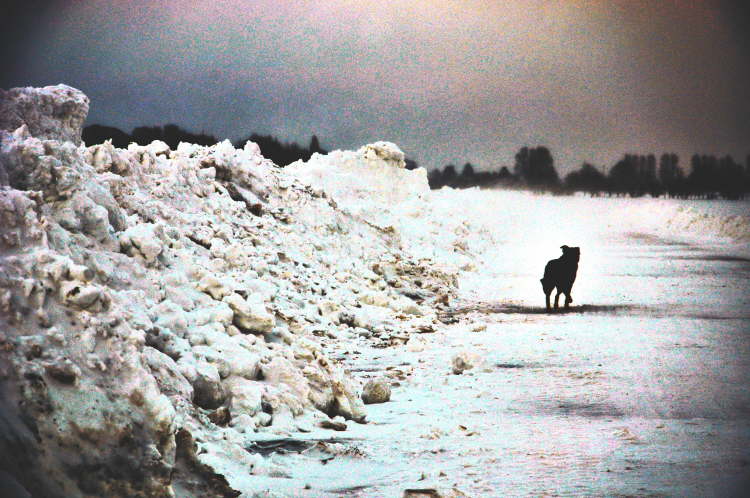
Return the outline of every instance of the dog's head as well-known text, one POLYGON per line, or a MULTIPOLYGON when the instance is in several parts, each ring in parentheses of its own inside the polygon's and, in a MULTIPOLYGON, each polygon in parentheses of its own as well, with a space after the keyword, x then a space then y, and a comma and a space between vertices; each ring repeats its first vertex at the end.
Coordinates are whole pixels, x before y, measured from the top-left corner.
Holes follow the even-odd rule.
POLYGON ((570 247, 566 245, 561 246, 563 254, 563 258, 575 261, 577 263, 580 258, 580 247, 570 247))

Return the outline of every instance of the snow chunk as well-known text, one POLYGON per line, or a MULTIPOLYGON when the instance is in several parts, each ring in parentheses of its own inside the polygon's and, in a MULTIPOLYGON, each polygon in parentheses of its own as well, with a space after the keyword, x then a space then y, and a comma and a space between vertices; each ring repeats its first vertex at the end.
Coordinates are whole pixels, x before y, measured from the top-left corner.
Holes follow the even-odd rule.
POLYGON ((252 295, 245 299, 235 293, 223 297, 223 301, 227 303, 234 313, 234 318, 233 323, 241 329, 256 333, 270 332, 275 325, 275 321, 274 316, 267 311, 261 297, 257 295, 252 295))
POLYGON ((132 256, 141 256, 147 263, 151 264, 155 262, 158 256, 162 253, 163 247, 161 240, 163 232, 163 227, 149 223, 145 223, 129 228, 119 236, 121 251, 132 256))
POLYGON ((462 374, 464 371, 479 367, 483 364, 483 359, 479 354, 469 351, 462 351, 453 356, 451 363, 453 374, 462 374))
POLYGON ((379 379, 371 379, 364 386, 362 394, 362 399, 365 404, 372 404, 383 403, 389 401, 391 396, 391 387, 386 379, 381 378, 379 379))
POLYGON ((245 414, 251 417, 255 415, 261 411, 263 385, 259 382, 239 377, 230 377, 223 383, 230 396, 230 411, 233 417, 245 414))
POLYGON ((68 141, 80 146, 82 127, 89 110, 89 99, 82 91, 63 84, 38 88, 31 87, 19 88, 14 88, 7 91, 0 89, 0 130, 14 131, 25 124, 31 136, 41 139, 68 141))
POLYGON ((379 141, 364 146, 358 150, 364 159, 375 161, 383 161, 399 168, 405 168, 405 155, 397 145, 393 143, 384 141, 379 141))

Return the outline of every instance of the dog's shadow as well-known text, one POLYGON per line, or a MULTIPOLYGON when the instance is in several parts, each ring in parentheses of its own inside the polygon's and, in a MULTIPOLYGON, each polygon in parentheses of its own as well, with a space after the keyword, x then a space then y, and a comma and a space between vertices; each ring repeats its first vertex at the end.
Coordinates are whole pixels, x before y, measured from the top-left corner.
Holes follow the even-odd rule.
POLYGON ((594 304, 572 305, 568 307, 563 307, 547 309, 541 306, 528 306, 513 304, 497 304, 492 307, 492 312, 502 314, 567 314, 600 313, 611 314, 623 312, 632 312, 637 310, 642 311, 642 307, 633 305, 598 305, 594 304))
POLYGON ((468 306, 455 308, 446 312, 447 315, 454 316, 476 312, 491 314, 551 315, 572 314, 613 314, 643 312, 645 307, 634 305, 598 305, 594 304, 572 305, 567 308, 564 307, 548 309, 542 306, 530 306, 512 303, 477 303, 479 304, 468 306))

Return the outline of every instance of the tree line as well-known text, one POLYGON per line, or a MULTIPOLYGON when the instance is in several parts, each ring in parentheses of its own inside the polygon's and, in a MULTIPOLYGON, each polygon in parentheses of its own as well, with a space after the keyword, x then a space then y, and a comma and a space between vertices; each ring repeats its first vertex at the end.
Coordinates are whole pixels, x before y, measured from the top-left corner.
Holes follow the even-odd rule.
MULTIPOLYGON (((655 197, 663 195, 682 198, 710 198, 741 199, 750 193, 750 154, 743 166, 728 155, 721 157, 695 154, 691 157, 689 173, 685 173, 679 163, 678 154, 664 153, 657 159, 655 155, 626 154, 611 167, 608 172, 587 162, 561 179, 554 166, 553 156, 546 146, 533 147, 523 147, 517 152, 512 170, 505 165, 493 171, 480 171, 471 163, 465 163, 461 171, 453 164, 429 172, 428 179, 431 188, 436 189, 446 186, 457 188, 479 187, 488 188, 514 188, 561 194, 581 192, 596 196, 601 195, 638 197, 648 195, 655 197)), ((174 124, 135 127, 129 134, 117 128, 95 124, 84 128, 82 138, 86 144, 98 144, 110 139, 115 147, 126 148, 130 142, 146 146, 156 139, 164 142, 174 150, 181 141, 207 146, 217 144, 217 138, 210 134, 189 132, 174 124)), ((316 135, 312 135, 307 147, 294 142, 285 142, 271 135, 262 135, 253 133, 246 138, 232 142, 235 147, 241 147, 249 140, 258 144, 264 156, 280 166, 285 166, 298 160, 308 161, 314 153, 327 154, 327 150, 322 148, 316 135)), ((412 159, 406 158, 406 169, 415 169, 420 166, 412 159)))
POLYGON ((522 147, 515 156, 513 173, 506 165, 494 171, 477 171, 474 165, 466 162, 459 174, 455 165, 450 164, 441 169, 432 170, 428 176, 430 187, 436 189, 446 186, 457 188, 477 187, 490 188, 514 188, 561 194, 583 192, 595 196, 601 195, 638 197, 648 195, 655 197, 663 195, 680 198, 711 198, 740 199, 750 193, 750 154, 746 159, 745 165, 738 163, 729 155, 719 158, 715 156, 694 154, 691 158, 689 174, 685 174, 679 163, 679 155, 672 153, 661 154, 658 161, 655 155, 626 154, 606 172, 585 161, 580 168, 561 179, 555 169, 552 155, 547 147, 522 147))

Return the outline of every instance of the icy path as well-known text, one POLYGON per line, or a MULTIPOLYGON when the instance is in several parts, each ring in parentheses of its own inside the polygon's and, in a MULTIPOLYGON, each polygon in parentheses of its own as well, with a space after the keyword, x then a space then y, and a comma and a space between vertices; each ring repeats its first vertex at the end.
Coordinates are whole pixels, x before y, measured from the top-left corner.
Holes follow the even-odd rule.
POLYGON ((750 394, 747 381, 750 364, 747 335, 750 330, 750 261, 717 259, 709 251, 638 237, 613 242, 606 256, 621 262, 621 267, 612 269, 612 301, 622 298, 623 306, 589 306, 590 312, 546 316, 533 310, 493 304, 479 312, 468 312, 476 321, 489 323, 485 331, 473 332, 464 324, 456 324, 433 339, 422 353, 390 351, 377 361, 395 364, 408 362, 414 370, 412 381, 394 395, 394 402, 369 409, 376 426, 354 427, 350 436, 367 438, 364 448, 381 464, 380 475, 368 467, 359 475, 351 468, 351 483, 375 486, 365 495, 383 493, 395 496, 405 487, 455 486, 470 495, 650 495, 698 496, 725 495, 750 465, 750 394), (458 376, 448 374, 451 355, 465 348, 479 353, 487 363, 478 371, 458 376), (680 261, 679 270, 642 275, 658 267, 672 268, 670 261, 680 261), (623 261, 622 256, 637 247, 637 254, 623 261), (627 272, 629 266, 642 269, 638 274, 627 272), (426 481, 413 483, 424 473, 426 481))
MULTIPOLYGON (((597 226, 582 201, 570 200, 582 209, 552 223, 562 240, 582 245, 582 263, 572 312, 547 315, 542 311, 543 297, 537 283, 543 262, 528 260, 530 242, 546 237, 535 219, 520 227, 483 269, 462 281, 463 301, 455 304, 457 323, 398 348, 372 349, 361 344, 339 354, 361 378, 391 367, 405 372, 405 381, 395 389, 390 403, 368 406, 370 424, 350 424, 342 444, 366 455, 316 459, 311 451, 303 455, 286 492, 298 492, 302 483, 310 484, 309 495, 400 496, 406 488, 458 489, 469 496, 576 496, 585 495, 726 496, 740 493, 750 472, 750 352, 747 335, 750 330, 750 258, 708 238, 699 244, 616 226, 604 215, 597 226), (476 352, 484 364, 459 376, 450 373, 451 357, 461 351, 476 352)), ((527 214, 532 218, 549 216, 546 209, 527 214)), ((567 200, 549 199, 550 204, 563 205, 567 200)))

